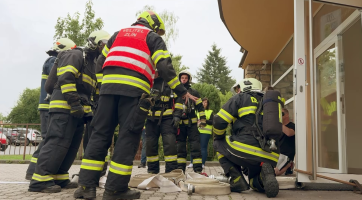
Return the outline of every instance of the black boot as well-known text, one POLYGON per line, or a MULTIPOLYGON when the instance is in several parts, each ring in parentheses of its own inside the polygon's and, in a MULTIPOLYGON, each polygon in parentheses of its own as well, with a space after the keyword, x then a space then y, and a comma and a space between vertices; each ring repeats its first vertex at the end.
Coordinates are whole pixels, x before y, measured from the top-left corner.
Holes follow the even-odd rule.
POLYGON ((242 173, 237 170, 236 168, 232 167, 229 170, 230 182, 230 186, 231 192, 237 192, 239 193, 243 191, 249 190, 250 188, 244 177, 242 173))
POLYGON ((96 197, 96 188, 94 187, 88 187, 82 186, 80 187, 75 191, 73 196, 77 199, 78 198, 91 199, 95 199, 96 197))
POLYGON ((261 176, 261 177, 265 192, 268 198, 275 197, 276 197, 279 191, 279 185, 277 180, 276 180, 274 168, 269 163, 265 163, 262 165, 261 176))
POLYGON ((129 188, 125 191, 114 191, 108 190, 106 189, 103 194, 103 200, 109 200, 126 199, 139 199, 140 197, 140 192, 135 190, 130 190, 129 188))
POLYGON ((27 180, 31 180, 33 175, 34 174, 26 174, 25 180, 26 179, 27 180))
POLYGON ((61 186, 61 188, 68 189, 78 188, 78 183, 74 182, 69 182, 67 185, 61 186))
POLYGON ((57 185, 53 185, 43 189, 30 189, 29 187, 28 191, 30 192, 34 192, 49 193, 56 193, 61 192, 61 187, 57 185))
POLYGON ((141 164, 137 167, 140 168, 146 168, 146 164, 144 163, 139 163, 141 164))

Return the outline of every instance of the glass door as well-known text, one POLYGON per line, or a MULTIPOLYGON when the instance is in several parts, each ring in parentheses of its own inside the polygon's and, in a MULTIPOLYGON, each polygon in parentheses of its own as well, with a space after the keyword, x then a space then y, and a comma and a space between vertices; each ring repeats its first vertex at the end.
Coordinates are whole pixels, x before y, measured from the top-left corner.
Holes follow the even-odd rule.
POLYGON ((341 173, 345 172, 343 161, 345 157, 344 142, 344 131, 343 127, 344 115, 342 116, 340 99, 342 91, 341 90, 341 81, 338 56, 338 38, 336 36, 320 48, 316 49, 314 58, 315 70, 315 81, 316 85, 315 92, 315 101, 317 129, 317 164, 318 172, 341 173))

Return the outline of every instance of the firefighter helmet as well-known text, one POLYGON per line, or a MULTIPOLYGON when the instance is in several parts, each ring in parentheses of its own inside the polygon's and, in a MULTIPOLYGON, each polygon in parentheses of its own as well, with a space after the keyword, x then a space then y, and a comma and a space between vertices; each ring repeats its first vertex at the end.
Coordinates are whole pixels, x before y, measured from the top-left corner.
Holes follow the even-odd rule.
POLYGON ((187 75, 188 75, 189 80, 188 81, 190 84, 192 80, 192 76, 191 73, 187 70, 182 70, 179 74, 179 79, 181 82, 181 76, 186 74, 187 75))
POLYGON ((90 49, 94 50, 98 47, 99 47, 101 41, 105 45, 111 36, 109 33, 103 30, 97 30, 99 31, 95 31, 90 34, 87 40, 87 47, 90 49))
POLYGON ((246 78, 239 82, 239 83, 241 91, 242 92, 252 91, 257 92, 262 92, 262 83, 258 80, 254 78, 246 78))
POLYGON ((142 19, 146 20, 149 25, 155 32, 161 36, 165 34, 165 25, 163 21, 159 15, 155 12, 150 10, 142 12, 138 17, 137 20, 141 20, 142 19))
POLYGON ((73 49, 77 46, 76 45, 71 39, 67 38, 61 38, 57 40, 56 41, 51 49, 46 52, 46 53, 57 52, 73 49))

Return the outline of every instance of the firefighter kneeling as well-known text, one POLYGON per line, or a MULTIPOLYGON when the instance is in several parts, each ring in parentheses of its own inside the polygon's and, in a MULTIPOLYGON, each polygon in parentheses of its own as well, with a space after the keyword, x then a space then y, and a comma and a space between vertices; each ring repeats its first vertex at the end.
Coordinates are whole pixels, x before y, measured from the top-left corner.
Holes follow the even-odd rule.
MULTIPOLYGON (((260 192, 265 192, 268 197, 275 197, 279 191, 279 186, 275 176, 273 167, 277 164, 279 155, 273 152, 276 150, 274 141, 268 138, 274 138, 276 134, 269 137, 268 127, 273 126, 277 129, 283 127, 279 123, 281 116, 281 111, 282 103, 277 99, 281 99, 278 95, 273 99, 263 99, 262 86, 261 82, 254 78, 244 79, 240 85, 241 93, 235 95, 224 105, 217 115, 214 116, 213 126, 214 140, 214 148, 216 149, 220 163, 224 171, 226 176, 230 177, 230 186, 232 192, 241 192, 249 189, 249 186, 253 189, 260 192), (232 137, 225 137, 226 129, 229 123, 233 123, 232 137), (241 166, 248 169, 248 173, 249 185, 247 183, 242 173, 241 166), (272 118, 278 121, 272 125, 263 121, 263 118, 270 120, 272 118), (271 106, 274 106, 272 112, 265 110, 271 106), (274 116, 269 116, 271 112, 274 116), (264 117, 262 112, 266 113, 264 117)), ((277 91, 271 91, 278 93, 277 91)))

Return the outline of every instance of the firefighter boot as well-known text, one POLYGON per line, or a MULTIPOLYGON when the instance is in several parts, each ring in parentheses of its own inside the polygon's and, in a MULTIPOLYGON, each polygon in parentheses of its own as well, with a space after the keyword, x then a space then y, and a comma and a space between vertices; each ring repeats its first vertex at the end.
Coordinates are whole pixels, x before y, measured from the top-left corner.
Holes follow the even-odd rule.
POLYGON ((237 192, 239 193, 243 191, 249 190, 249 186, 244 177, 236 168, 232 167, 229 170, 230 182, 230 186, 231 192, 237 192))
POLYGON ((268 198, 275 197, 276 197, 279 191, 279 185, 277 180, 276 180, 274 168, 268 163, 263 163, 261 171, 261 180, 264 187, 265 192, 268 198))
POLYGON ((140 192, 135 190, 130 190, 129 188, 125 191, 114 191, 108 190, 106 189, 103 194, 103 200, 109 200, 126 199, 139 199, 140 197, 140 192))
POLYGON ((82 186, 80 187, 75 191, 73 196, 75 197, 73 198, 79 199, 77 198, 91 199, 95 199, 96 197, 96 188, 94 187, 88 187, 82 186))
POLYGON ((52 185, 54 186, 50 186, 46 188, 37 190, 32 189, 28 189, 29 192, 34 192, 49 193, 56 193, 61 192, 61 187, 57 185, 52 185))

